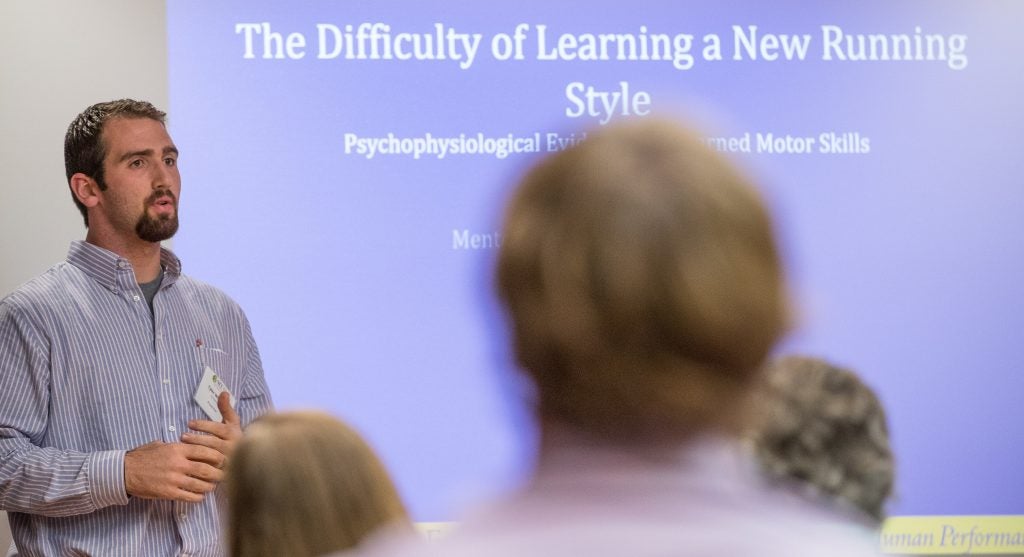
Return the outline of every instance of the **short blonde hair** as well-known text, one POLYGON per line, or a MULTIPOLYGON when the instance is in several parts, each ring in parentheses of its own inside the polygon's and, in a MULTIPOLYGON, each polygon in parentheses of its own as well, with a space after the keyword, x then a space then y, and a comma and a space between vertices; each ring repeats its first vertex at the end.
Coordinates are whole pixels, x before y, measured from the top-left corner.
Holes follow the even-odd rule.
POLYGON ((879 521, 885 518, 884 506, 893 490, 895 468, 884 408, 875 393, 852 372, 818 358, 790 356, 771 362, 756 392, 749 436, 756 453, 766 473, 772 478, 792 482, 810 489, 814 493, 850 506, 879 521))
POLYGON ((385 468, 358 433, 331 415, 321 412, 305 411, 264 415, 248 427, 231 458, 225 482, 228 502, 228 550, 231 557, 288 556, 301 557, 321 555, 354 547, 368 534, 382 526, 397 523, 408 523, 407 513, 385 468))
POLYGON ((785 327, 787 316, 781 267, 768 213, 755 189, 723 158, 703 144, 697 136, 672 122, 650 118, 616 125, 592 132, 584 141, 541 162, 523 180, 507 207, 497 269, 497 289, 511 320, 516 358, 535 384, 539 416, 570 423, 600 435, 626 440, 653 435, 678 437, 727 422, 749 380, 785 327))

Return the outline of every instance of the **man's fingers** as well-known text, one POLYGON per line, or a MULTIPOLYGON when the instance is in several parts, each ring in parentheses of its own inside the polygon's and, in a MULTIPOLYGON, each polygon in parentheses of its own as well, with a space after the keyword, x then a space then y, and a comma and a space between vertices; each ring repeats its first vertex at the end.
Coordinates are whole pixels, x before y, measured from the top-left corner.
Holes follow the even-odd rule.
POLYGON ((173 488, 173 492, 169 494, 169 498, 182 501, 191 502, 201 502, 206 495, 216 489, 214 484, 193 478, 188 478, 182 481, 182 485, 173 488))
POLYGON ((210 448, 218 452, 223 454, 227 448, 225 440, 213 435, 204 435, 198 434, 186 433, 181 436, 181 442, 188 444, 202 446, 210 448))
POLYGON ((175 492, 169 495, 168 499, 193 503, 197 503, 202 501, 204 497, 205 493, 196 493, 182 489, 177 489, 175 492))
POLYGON ((240 425, 240 417, 231 405, 230 402, 230 397, 229 392, 225 391, 218 396, 218 408, 220 411, 223 418, 223 423, 230 425, 240 425))
POLYGON ((236 423, 219 423, 207 420, 191 420, 188 425, 191 430, 209 434, 218 438, 228 441, 236 440, 242 436, 242 432, 240 426, 236 423))
POLYGON ((153 442, 127 452, 125 458, 125 484, 127 493, 143 498, 164 499, 192 502, 202 501, 204 495, 214 490, 225 474, 221 468, 226 464, 226 456, 218 449, 198 444, 153 442))
POLYGON ((220 438, 228 438, 231 433, 232 427, 228 425, 207 420, 193 420, 188 423, 190 429, 201 432, 210 434, 220 438))
POLYGON ((196 463, 190 471, 182 487, 187 490, 199 493, 206 493, 214 490, 217 484, 223 479, 224 473, 222 470, 208 464, 196 463))
MULTIPOLYGON (((182 445, 185 458, 194 463, 204 463, 216 468, 221 468, 226 458, 223 453, 214 448, 197 444, 186 443, 182 445)), ((191 473, 191 466, 189 470, 191 473)))
MULTIPOLYGON (((218 440, 205 439, 190 433, 182 436, 181 440, 187 444, 212 448, 227 456, 231 454, 235 446, 243 435, 238 415, 230 406, 228 393, 224 392, 218 397, 218 404, 224 417, 224 423, 219 423, 208 420, 191 420, 188 425, 193 431, 210 434, 205 437, 213 437, 218 440)), ((214 464, 220 466, 219 462, 214 464)))

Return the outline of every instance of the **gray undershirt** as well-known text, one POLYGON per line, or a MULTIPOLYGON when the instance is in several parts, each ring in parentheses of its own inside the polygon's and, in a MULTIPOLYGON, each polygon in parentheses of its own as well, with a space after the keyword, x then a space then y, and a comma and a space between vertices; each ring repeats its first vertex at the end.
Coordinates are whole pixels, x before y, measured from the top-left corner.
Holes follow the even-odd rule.
POLYGON ((162 266, 158 275, 153 281, 145 283, 139 283, 140 288, 147 301, 149 308, 150 308, 151 318, 154 317, 153 306, 153 300, 157 291, 158 291, 163 279, 164 273, 162 266))

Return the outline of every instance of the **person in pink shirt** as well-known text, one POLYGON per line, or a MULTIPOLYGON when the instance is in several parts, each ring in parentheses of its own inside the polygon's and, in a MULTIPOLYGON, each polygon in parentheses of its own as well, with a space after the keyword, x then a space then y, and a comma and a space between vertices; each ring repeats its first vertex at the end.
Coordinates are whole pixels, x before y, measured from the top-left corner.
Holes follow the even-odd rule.
POLYGON ((871 544, 843 528, 843 518, 797 498, 775 492, 762 481, 739 441, 752 385, 767 355, 787 326, 789 318, 783 273, 769 215, 757 191, 732 165, 677 122, 647 117, 590 131, 585 140, 542 161, 529 172, 513 194, 505 214, 496 276, 497 292, 507 312, 516 362, 534 387, 532 405, 540 433, 538 461, 531 480, 520 491, 467 516, 445 540, 426 544, 405 538, 379 538, 361 548, 364 555, 525 556, 862 556, 878 554, 871 544))

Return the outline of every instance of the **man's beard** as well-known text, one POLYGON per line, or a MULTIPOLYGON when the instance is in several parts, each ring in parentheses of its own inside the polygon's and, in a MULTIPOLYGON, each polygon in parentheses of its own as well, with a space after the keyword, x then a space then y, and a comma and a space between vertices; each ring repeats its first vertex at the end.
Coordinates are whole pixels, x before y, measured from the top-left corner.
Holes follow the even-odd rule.
POLYGON ((160 242, 173 237, 179 227, 176 197, 168 190, 157 190, 146 200, 144 209, 135 226, 135 231, 140 239, 150 242, 160 242), (153 219, 148 213, 148 208, 160 198, 165 196, 170 198, 175 210, 171 215, 160 215, 153 219))

